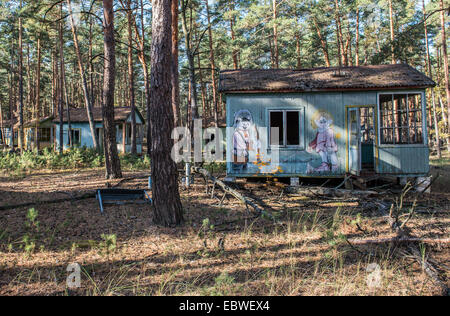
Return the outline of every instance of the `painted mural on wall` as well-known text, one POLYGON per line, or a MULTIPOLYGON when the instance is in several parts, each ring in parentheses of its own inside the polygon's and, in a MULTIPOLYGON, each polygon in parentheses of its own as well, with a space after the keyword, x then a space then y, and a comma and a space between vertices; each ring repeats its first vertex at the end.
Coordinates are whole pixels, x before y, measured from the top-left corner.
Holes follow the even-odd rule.
POLYGON ((268 137, 268 131, 267 127, 257 125, 251 112, 246 108, 235 111, 231 136, 232 161, 230 170, 231 174, 239 174, 253 176, 276 176, 281 174, 316 175, 318 176, 335 174, 340 172, 340 161, 338 155, 338 140, 340 137, 339 133, 335 133, 334 118, 327 110, 319 110, 314 113, 309 126, 305 126, 302 132, 311 135, 307 130, 313 131, 311 139, 308 140, 306 148, 301 146, 297 150, 280 148, 280 150, 269 150, 268 137))
POLYGON ((232 140, 233 150, 233 169, 236 171, 246 172, 248 168, 251 154, 258 156, 260 145, 258 134, 251 112, 248 110, 244 109, 237 111, 234 115, 234 131, 232 140))
POLYGON ((337 154, 338 148, 336 140, 340 136, 335 134, 333 127, 333 116, 328 112, 324 110, 318 110, 313 116, 311 122, 311 126, 316 132, 316 136, 309 144, 307 151, 312 154, 318 154, 321 160, 321 164, 315 168, 308 162, 307 171, 308 174, 321 173, 336 173, 339 169, 339 162, 337 154))
POLYGON ((267 146, 266 141, 260 137, 260 133, 267 130, 263 127, 261 132, 254 122, 253 116, 249 110, 245 109, 242 109, 234 113, 234 121, 233 125, 234 129, 232 140, 233 154, 232 161, 233 172, 236 173, 249 174, 255 176, 259 174, 263 174, 269 176, 273 176, 277 174, 283 173, 283 169, 279 166, 278 162, 273 163, 271 158, 262 150, 262 146, 267 146))

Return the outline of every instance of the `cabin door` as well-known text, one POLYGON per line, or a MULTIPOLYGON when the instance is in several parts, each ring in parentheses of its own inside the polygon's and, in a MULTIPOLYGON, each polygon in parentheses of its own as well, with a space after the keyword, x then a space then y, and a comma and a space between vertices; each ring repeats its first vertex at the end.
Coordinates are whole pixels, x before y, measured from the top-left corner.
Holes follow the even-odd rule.
POLYGON ((360 175, 361 167, 361 135, 360 112, 360 108, 348 108, 347 116, 348 130, 347 129, 348 137, 348 149, 347 147, 348 155, 348 172, 354 175, 360 175))
POLYGON ((348 158, 347 172, 359 176, 362 172, 365 174, 369 174, 375 172, 375 161, 374 157, 375 143, 375 125, 374 106, 363 106, 359 107, 349 107, 347 110, 347 160, 348 158))

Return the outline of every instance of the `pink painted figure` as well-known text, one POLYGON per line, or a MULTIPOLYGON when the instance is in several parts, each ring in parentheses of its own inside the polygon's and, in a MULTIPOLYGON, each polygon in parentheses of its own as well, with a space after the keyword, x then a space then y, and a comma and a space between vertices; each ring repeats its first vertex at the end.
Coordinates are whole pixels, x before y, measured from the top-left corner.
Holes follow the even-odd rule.
POLYGON ((314 115, 318 118, 313 121, 317 127, 317 133, 315 139, 310 143, 308 148, 308 152, 315 152, 319 154, 322 160, 322 164, 316 168, 309 168, 311 173, 318 172, 334 172, 338 170, 339 166, 337 155, 338 149, 335 134, 332 128, 333 120, 330 114, 325 111, 319 111, 317 115, 314 115))

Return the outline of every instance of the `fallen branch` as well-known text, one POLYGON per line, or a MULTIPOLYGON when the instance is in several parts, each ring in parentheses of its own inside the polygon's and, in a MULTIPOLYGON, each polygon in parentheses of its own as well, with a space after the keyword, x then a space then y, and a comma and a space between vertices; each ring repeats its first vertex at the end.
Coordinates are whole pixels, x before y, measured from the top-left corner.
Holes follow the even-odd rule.
POLYGON ((409 246, 407 251, 401 251, 401 253, 404 257, 413 259, 419 263, 423 270, 440 288, 442 293, 441 294, 445 296, 449 295, 449 289, 446 283, 439 274, 438 270, 432 262, 434 260, 429 260, 427 256, 422 255, 419 249, 415 246, 409 246))
POLYGON ((343 197, 360 196, 364 197, 373 196, 378 196, 379 194, 378 192, 369 190, 365 191, 356 190, 338 189, 333 188, 317 187, 289 187, 287 189, 289 193, 300 194, 311 197, 311 196, 318 197, 343 197))
POLYGON ((211 175, 208 171, 202 168, 194 167, 193 170, 196 173, 200 174, 207 179, 211 180, 216 185, 222 188, 225 193, 224 197, 223 197, 221 202, 223 202, 223 198, 228 194, 232 195, 240 201, 247 207, 249 206, 253 208, 258 214, 267 216, 273 220, 273 216, 260 207, 255 203, 237 191, 233 189, 220 180, 211 175))
POLYGON ((438 239, 427 238, 407 237, 400 238, 398 237, 392 237, 392 238, 370 239, 352 239, 347 241, 353 245, 371 245, 375 244, 394 243, 399 243, 418 242, 430 244, 450 244, 450 238, 438 239))
POLYGON ((122 184, 127 182, 139 179, 147 179, 151 176, 149 175, 143 175, 134 177, 126 178, 125 178, 121 180, 116 184, 111 187, 114 188, 118 187, 122 184))
POLYGON ((0 211, 4 210, 8 210, 39 205, 54 204, 68 202, 78 201, 93 198, 95 198, 96 194, 97 193, 87 193, 83 195, 78 197, 59 199, 44 201, 29 202, 27 203, 12 205, 8 205, 0 206, 0 211))

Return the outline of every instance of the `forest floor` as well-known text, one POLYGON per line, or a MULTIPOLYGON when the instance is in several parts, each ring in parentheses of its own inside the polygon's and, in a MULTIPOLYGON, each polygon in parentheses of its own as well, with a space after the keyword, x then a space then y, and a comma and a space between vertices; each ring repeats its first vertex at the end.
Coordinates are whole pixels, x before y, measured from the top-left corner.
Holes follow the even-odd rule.
MULTIPOLYGON (((216 188, 217 198, 205 192, 204 179, 198 177, 189 190, 180 186, 186 224, 179 228, 160 228, 151 223, 151 207, 140 205, 121 205, 107 206, 102 216, 95 198, 72 202, 36 205, 37 216, 26 207, 9 210, 0 210, 0 295, 440 295, 440 287, 422 271, 421 265, 411 259, 400 255, 395 246, 388 244, 373 246, 351 246, 344 240, 353 238, 372 239, 394 236, 385 220, 367 199, 354 197, 350 200, 305 196, 287 193, 283 184, 276 182, 244 182, 236 184, 244 194, 251 197, 267 210, 276 220, 255 216, 233 197, 229 197, 219 206, 222 192, 216 188), (81 265, 81 288, 70 290, 66 287, 67 268, 72 262, 81 265)), ((67 172, 37 171, 20 178, 4 176, 0 177, 0 206, 67 198, 116 184, 119 181, 104 181, 102 168, 67 172)), ((440 173, 441 177, 434 185, 432 194, 422 196, 416 209, 426 212, 417 212, 406 226, 415 237, 448 238, 450 225, 450 158, 439 160, 432 161, 432 175, 440 173)), ((433 259, 440 265, 442 278, 448 287, 450 254, 449 247, 436 245, 419 246, 423 255, 433 259)), ((124 183, 121 187, 146 189, 147 179, 137 179, 124 183)), ((387 192, 374 200, 392 204, 399 195, 387 192)), ((142 172, 126 172, 125 177, 134 177, 146 174, 142 172)), ((405 205, 412 204, 415 194, 410 194, 404 201, 405 205)))

